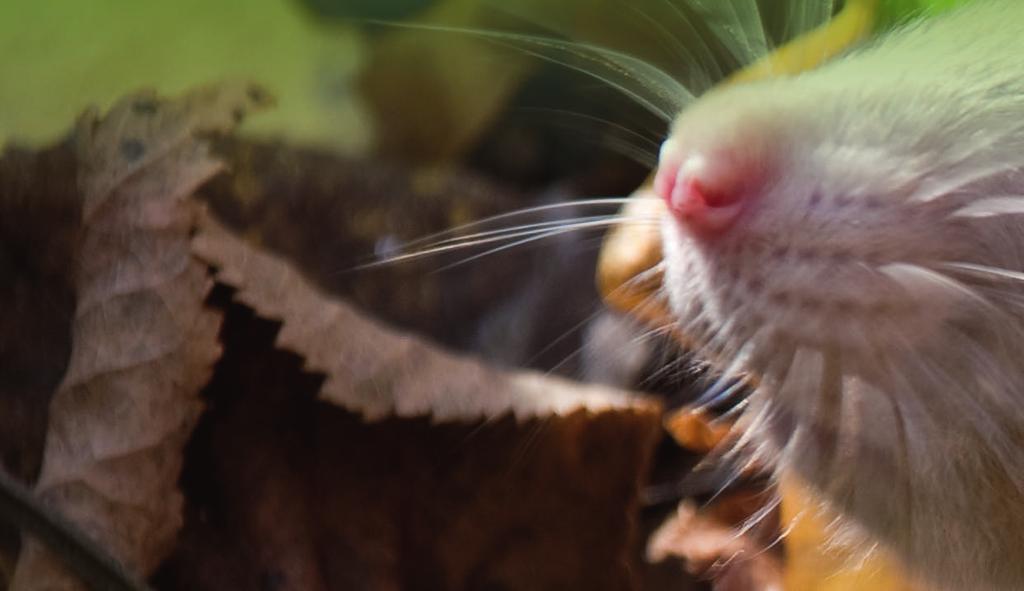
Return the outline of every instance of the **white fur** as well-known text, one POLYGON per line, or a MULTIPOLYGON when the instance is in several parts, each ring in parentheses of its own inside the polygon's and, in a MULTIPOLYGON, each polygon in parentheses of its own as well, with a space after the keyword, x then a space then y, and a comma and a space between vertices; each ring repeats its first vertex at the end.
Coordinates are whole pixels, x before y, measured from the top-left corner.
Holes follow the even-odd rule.
POLYGON ((856 527, 895 552, 914 571, 942 590, 1024 590, 1024 297, 1024 217, 1020 205, 1024 193, 1024 1, 983 0, 948 15, 911 26, 820 69, 795 78, 734 87, 711 93, 679 116, 671 139, 677 152, 730 146, 743 159, 764 163, 770 174, 746 199, 748 206, 734 227, 715 240, 694 236, 672 219, 665 223, 666 288, 682 329, 712 348, 711 356, 760 376, 751 447, 807 480, 856 527))

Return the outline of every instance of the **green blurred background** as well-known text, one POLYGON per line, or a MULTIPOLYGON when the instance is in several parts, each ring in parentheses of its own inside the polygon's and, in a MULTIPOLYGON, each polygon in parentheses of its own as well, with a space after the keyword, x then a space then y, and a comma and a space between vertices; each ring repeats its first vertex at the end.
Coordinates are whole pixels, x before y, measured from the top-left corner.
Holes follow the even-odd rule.
MULTIPOLYGON (((174 2, 111 0, 44 0, 37 2, 0 1, 0 142, 38 144, 55 140, 69 128, 76 115, 90 104, 108 105, 118 96, 139 87, 154 85, 166 93, 226 77, 254 78, 271 88, 280 101, 277 109, 248 123, 246 131, 349 152, 364 152, 374 141, 374 120, 366 105, 379 97, 357 91, 360 71, 376 63, 370 57, 377 34, 351 24, 352 16, 397 21, 412 19, 458 25, 488 23, 472 16, 480 8, 471 0, 182 0, 174 2)), ((494 2, 502 10, 522 13, 525 6, 533 23, 571 36, 581 30, 598 43, 622 30, 612 46, 649 43, 641 25, 626 28, 622 8, 603 0, 569 0, 546 2, 494 2)), ((524 66, 514 58, 489 62, 474 51, 464 52, 462 63, 445 58, 448 79, 441 79, 474 101, 495 104, 522 79, 524 66), (460 78, 454 70, 473 72, 460 78)), ((892 23, 918 11, 943 9, 958 0, 883 0, 885 22, 892 23)), ((423 60, 413 52, 404 66, 389 70, 394 92, 413 102, 419 98, 400 90, 399 78, 405 73, 415 78, 423 60)), ((471 108, 465 115, 479 125, 496 110, 490 104, 471 108)), ((654 14, 662 0, 631 3, 654 14)), ((437 46, 446 44, 436 34, 425 44, 437 46)), ((788 3, 777 1, 761 2, 762 8, 788 3)), ((747 3, 725 0, 741 6, 747 3)))

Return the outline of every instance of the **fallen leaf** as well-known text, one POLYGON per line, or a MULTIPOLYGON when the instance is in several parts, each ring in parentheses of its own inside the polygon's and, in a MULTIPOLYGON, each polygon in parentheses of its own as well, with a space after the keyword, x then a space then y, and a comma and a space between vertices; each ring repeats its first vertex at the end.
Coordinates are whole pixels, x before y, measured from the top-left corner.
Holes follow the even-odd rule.
POLYGON ((299 271, 280 258, 254 250, 209 217, 204 217, 192 247, 198 257, 217 269, 218 280, 239 290, 234 299, 254 309, 261 317, 284 321, 276 345, 303 357, 306 370, 327 376, 320 397, 372 420, 393 416, 405 417, 428 416, 437 421, 469 421, 511 413, 519 419, 569 414, 577 410, 645 409, 658 413, 658 404, 619 390, 600 386, 586 386, 529 372, 502 372, 480 362, 441 351, 413 337, 389 331, 343 303, 325 297, 321 291, 304 281, 299 271))
POLYGON ((463 173, 428 168, 416 169, 366 159, 345 157, 309 148, 230 139, 218 143, 215 150, 231 163, 230 171, 205 184, 199 195, 219 220, 250 241, 296 262, 316 285, 380 319, 455 348, 468 349, 480 323, 519 287, 518 277, 531 272, 527 257, 503 257, 500 269, 487 265, 459 265, 443 271, 437 270, 467 255, 458 251, 449 256, 379 267, 359 273, 345 272, 369 253, 379 252, 480 219, 522 207, 525 195, 463 173))
POLYGON ((519 371, 504 371, 441 350, 414 337, 390 330, 314 287, 285 259, 256 249, 205 217, 192 245, 197 256, 214 267, 222 288, 214 299, 225 311, 224 354, 206 391, 212 405, 192 442, 184 481, 190 502, 190 517, 177 552, 157 580, 166 589, 265 588, 279 590, 355 588, 635 589, 631 550, 640 487, 660 425, 660 405, 637 395, 519 371))
POLYGON ((0 456, 10 472, 25 481, 34 481, 41 462, 42 441, 45 436, 46 406, 65 369, 70 347, 70 325, 74 307, 74 284, 67 270, 72 264, 79 233, 81 202, 75 180, 77 165, 74 152, 67 144, 34 153, 11 149, 0 160, 0 276, 5 278, 0 289, 0 357, 0 456))
POLYGON ((768 494, 762 490, 743 490, 723 495, 709 505, 699 508, 691 501, 682 502, 675 513, 649 538, 647 556, 650 561, 658 562, 672 556, 684 559, 688 571, 697 576, 712 580, 714 591, 781 591, 783 576, 782 561, 778 547, 773 548, 777 530, 777 514, 773 511, 761 516, 768 494), (750 527, 745 526, 752 518, 754 525, 750 527))
POLYGON ((666 429, 680 445, 692 451, 700 453, 706 453, 710 452, 723 442, 729 434, 733 423, 713 423, 714 418, 705 411, 697 409, 683 409, 672 413, 667 416, 665 422, 666 429))
MULTIPOLYGON (((48 403, 65 370, 70 349, 70 326, 75 304, 73 282, 66 269, 71 268, 78 235, 81 204, 75 180, 77 163, 73 149, 67 143, 39 152, 10 149, 0 159, 0 277, 5 278, 0 287, 0 390, 0 466, 23 483, 35 482, 40 467, 46 430, 48 403)), ((6 589, 20 548, 20 532, 0 523, 0 588, 6 589)))
MULTIPOLYGON (((229 130, 246 111, 266 103, 266 93, 252 85, 227 85, 196 90, 174 101, 163 101, 150 91, 123 98, 103 119, 91 111, 82 118, 75 139, 81 154, 79 184, 83 195, 82 234, 74 270, 77 304, 72 325, 73 345, 66 373, 52 401, 42 471, 37 484, 37 494, 84 529, 91 538, 138 574, 149 574, 170 550, 181 524, 182 498, 176 487, 182 461, 182 449, 203 407, 198 396, 220 351, 216 338, 221 315, 202 304, 213 283, 206 266, 190 257, 190 241, 197 205, 188 199, 198 186, 220 170, 223 164, 208 154, 207 145, 195 134, 229 130)), ((83 588, 38 542, 25 544, 11 583, 11 590, 83 588)))

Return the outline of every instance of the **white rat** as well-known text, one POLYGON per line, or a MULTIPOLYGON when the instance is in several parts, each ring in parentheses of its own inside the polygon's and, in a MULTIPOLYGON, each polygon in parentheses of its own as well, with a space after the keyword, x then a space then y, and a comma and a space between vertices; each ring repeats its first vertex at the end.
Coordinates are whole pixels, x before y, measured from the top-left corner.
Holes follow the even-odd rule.
POLYGON ((662 150, 655 188, 671 211, 663 226, 665 287, 680 328, 730 373, 747 372, 759 381, 744 418, 750 445, 764 458, 806 480, 858 530, 888 547, 916 574, 940 590, 1024 590, 1024 0, 980 0, 964 8, 909 26, 816 70, 795 77, 729 86, 710 93, 679 115, 662 150))

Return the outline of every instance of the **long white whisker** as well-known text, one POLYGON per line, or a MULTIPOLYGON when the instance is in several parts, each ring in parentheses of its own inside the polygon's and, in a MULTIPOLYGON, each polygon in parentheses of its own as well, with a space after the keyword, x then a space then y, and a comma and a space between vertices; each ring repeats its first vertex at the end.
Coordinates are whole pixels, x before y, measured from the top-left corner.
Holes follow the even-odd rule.
POLYGON ((588 114, 563 109, 549 108, 534 108, 519 109, 522 111, 530 111, 556 114, 569 117, 573 117, 600 124, 614 129, 636 139, 641 145, 640 147, 646 147, 650 149, 652 155, 656 155, 660 149, 660 144, 655 140, 635 130, 620 123, 600 117, 588 114))
POLYGON ((974 201, 950 214, 950 218, 982 218, 1006 215, 1015 215, 1024 214, 1024 196, 1016 195, 1007 195, 984 198, 974 201))
POLYGON ((879 267, 877 270, 913 293, 919 293, 923 291, 940 292, 957 296, 961 296, 980 304, 993 311, 999 311, 988 298, 977 291, 957 280, 933 269, 918 265, 907 263, 890 263, 879 267))
MULTIPOLYGON (((610 221, 592 222, 578 224, 571 227, 545 231, 539 231, 528 232, 529 236, 506 245, 500 246, 441 267, 438 271, 444 271, 513 248, 548 238, 562 235, 571 232, 587 229, 596 229, 609 227, 619 224, 619 220, 608 220, 610 221)), ((461 244, 443 247, 447 250, 465 247, 461 244)), ((504 236, 499 239, 485 239, 489 241, 507 240, 509 236, 504 236)))
POLYGON ((627 1, 620 0, 619 4, 633 12, 646 23, 642 26, 653 28, 657 33, 657 37, 662 49, 676 58, 686 58, 690 57, 682 44, 678 38, 670 33, 664 25, 639 7, 632 4, 627 1))
POLYGON ((966 273, 982 277, 1004 279, 1016 282, 1024 282, 1024 272, 1017 271, 973 263, 961 262, 943 262, 936 265, 952 271, 966 272, 966 273))
POLYGON ((652 197, 601 197, 533 206, 491 216, 470 222, 413 240, 405 244, 406 248, 432 242, 443 237, 456 235, 469 229, 516 217, 571 207, 606 206, 617 206, 632 202, 635 199, 656 199, 652 197))
MULTIPOLYGON (((636 218, 631 218, 620 216, 610 216, 606 219, 577 223, 571 225, 561 224, 553 225, 554 231, 547 226, 528 230, 505 233, 483 238, 462 240, 457 242, 424 248, 416 251, 392 256, 353 267, 350 271, 358 271, 407 262, 452 251, 501 242, 524 237, 529 237, 524 240, 513 243, 507 247, 525 244, 537 239, 560 235, 565 233, 579 230, 601 228, 613 226, 626 222, 635 223, 656 223, 656 219, 636 218)), ((461 264, 507 248, 500 247, 470 258, 455 264, 461 264)), ((440 270, 448 269, 450 265, 440 270)))
MULTIPOLYGON (((592 221, 603 221, 619 219, 626 223, 634 220, 634 218, 626 218, 618 214, 595 216, 584 216, 559 220, 553 220, 513 226, 479 232, 463 236, 457 236, 440 240, 424 246, 424 248, 430 248, 466 242, 472 242, 484 238, 503 236, 509 238, 528 234, 529 232, 550 229, 556 227, 569 227, 580 223, 592 221)), ((640 221, 640 218, 635 218, 635 221, 640 221)))
POLYGON ((686 70, 689 78, 684 85, 696 94, 712 85, 702 62, 697 59, 681 40, 682 39, 678 34, 674 34, 661 22, 639 8, 630 4, 629 0, 620 2, 634 11, 646 22, 648 27, 652 28, 658 32, 659 40, 667 44, 666 51, 682 61, 689 66, 686 70))
MULTIPOLYGON (((707 22, 721 42, 725 45, 742 64, 751 63, 769 52, 759 12, 756 8, 756 4, 742 12, 737 10, 732 0, 692 0, 692 4, 705 16, 707 22)), ((750 5, 754 3, 747 0, 750 5)))
POLYGON ((601 124, 622 134, 609 136, 590 126, 582 128, 562 123, 561 126, 583 135, 582 139, 607 148, 624 156, 643 166, 653 169, 657 166, 659 146, 657 142, 642 134, 623 125, 597 117, 575 112, 556 109, 533 109, 581 119, 601 124))
POLYGON ((1017 168, 1017 164, 997 163, 995 165, 979 168, 969 168, 951 178, 944 178, 940 175, 935 175, 935 180, 922 183, 915 194, 911 196, 910 201, 924 203, 933 201, 967 187, 973 183, 1006 173, 1017 168))
POLYGON ((682 84, 663 71, 649 63, 619 51, 587 43, 566 41, 555 38, 470 28, 422 24, 392 23, 371 20, 367 21, 379 25, 468 35, 483 38, 595 78, 630 98, 653 114, 668 122, 694 97, 693 93, 682 84), (606 74, 574 63, 561 56, 566 56, 584 60, 604 70, 606 74))
POLYGON ((780 495, 773 495, 773 498, 747 520, 745 524, 735 533, 737 537, 743 536, 759 524, 781 505, 782 500, 780 495))
POLYGON ((680 31, 680 36, 688 40, 699 40, 697 46, 702 55, 693 61, 703 67, 711 77, 704 87, 691 89, 695 92, 700 92, 710 85, 710 79, 720 79, 724 77, 724 73, 721 69, 714 55, 703 38, 690 21, 690 19, 677 4, 676 0, 663 0, 662 4, 678 17, 678 23, 686 30, 680 31), (713 67, 713 72, 709 69, 713 67))
POLYGON ((756 347, 755 340, 751 338, 730 364, 720 375, 713 385, 706 390, 692 405, 698 409, 710 408, 730 399, 734 395, 742 391, 747 385, 747 380, 738 376, 744 368, 751 354, 756 347))
POLYGON ((712 425, 718 425, 730 422, 738 415, 745 411, 749 404, 749 399, 745 398, 738 402, 731 408, 708 422, 712 425))
MULTIPOLYGON (((558 337, 554 339, 531 356, 523 365, 527 366, 531 366, 536 360, 569 337, 591 322, 601 314, 606 311, 604 307, 598 306, 597 310, 575 324, 558 337)), ((564 364, 567 360, 563 360, 551 370, 557 368, 564 364)))

